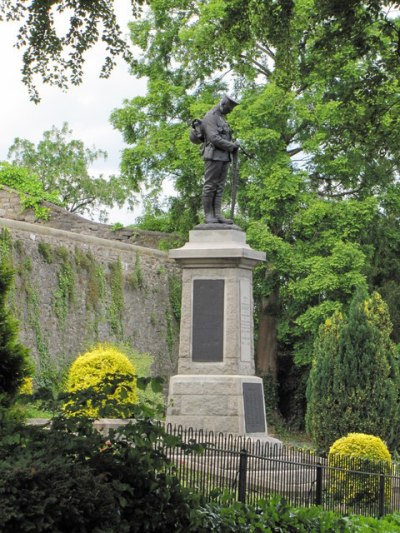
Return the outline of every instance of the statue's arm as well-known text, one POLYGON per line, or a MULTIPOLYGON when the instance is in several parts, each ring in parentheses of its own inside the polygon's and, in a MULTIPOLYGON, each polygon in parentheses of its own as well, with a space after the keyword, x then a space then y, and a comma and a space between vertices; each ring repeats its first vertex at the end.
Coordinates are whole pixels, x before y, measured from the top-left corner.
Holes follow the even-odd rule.
POLYGON ((206 139, 207 142, 210 142, 218 149, 230 152, 234 152, 237 148, 237 146, 235 143, 223 138, 221 135, 221 132, 218 125, 218 119, 216 115, 207 115, 204 119, 202 124, 206 139))

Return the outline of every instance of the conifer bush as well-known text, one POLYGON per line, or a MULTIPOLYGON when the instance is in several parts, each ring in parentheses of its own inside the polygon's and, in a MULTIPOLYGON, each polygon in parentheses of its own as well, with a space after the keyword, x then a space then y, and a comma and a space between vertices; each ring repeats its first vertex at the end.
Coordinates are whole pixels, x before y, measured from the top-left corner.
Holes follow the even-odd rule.
POLYGON ((394 344, 390 338, 392 327, 387 306, 378 293, 374 293, 371 297, 360 289, 354 296, 347 315, 336 314, 321 326, 314 347, 313 362, 307 388, 307 403, 306 424, 307 430, 319 451, 326 453, 331 443, 350 432, 357 432, 380 436, 392 449, 399 443, 399 393, 400 387, 398 355, 394 344))
MULTIPOLYGON (((328 458, 328 464, 330 468, 330 492, 338 499, 348 504, 363 503, 375 503, 379 502, 380 484, 380 474, 391 474, 392 464, 391 455, 385 443, 379 437, 361 433, 351 433, 334 442, 329 451, 328 458), (376 472, 376 475, 362 474, 365 472, 376 472)), ((384 491, 386 507, 390 504, 391 494, 391 477, 386 477, 384 491)))
POLYGON ((85 416, 93 418, 98 418, 105 407, 107 407, 107 416, 114 417, 125 417, 130 406, 138 401, 136 370, 133 364, 123 352, 109 344, 99 344, 92 349, 77 358, 72 365, 67 376, 67 391, 73 395, 64 406, 66 411, 77 416, 85 416), (95 393, 107 391, 107 393, 99 403, 95 404, 90 396, 82 400, 82 395, 77 394, 89 389, 95 393), (103 388, 108 384, 108 389, 103 388), (116 378, 113 386, 113 378, 116 378))
POLYGON ((9 404, 18 391, 24 380, 32 371, 29 349, 19 342, 19 337, 18 324, 10 312, 7 303, 7 296, 12 284, 14 272, 10 263, 5 257, 3 257, 0 250, 0 403, 9 404))

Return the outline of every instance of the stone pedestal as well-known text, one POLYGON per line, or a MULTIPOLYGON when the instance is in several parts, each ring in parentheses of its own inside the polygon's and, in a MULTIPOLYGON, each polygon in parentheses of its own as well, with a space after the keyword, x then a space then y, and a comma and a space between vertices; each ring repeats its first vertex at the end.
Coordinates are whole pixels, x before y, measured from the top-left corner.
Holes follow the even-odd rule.
POLYGON ((267 431, 262 380, 254 375, 252 268, 265 259, 265 253, 253 250, 246 242, 245 234, 238 226, 215 225, 199 225, 190 232, 189 241, 182 248, 170 250, 170 256, 182 266, 182 303, 178 374, 170 379, 167 422, 205 430, 220 431, 243 435, 265 436, 267 431))

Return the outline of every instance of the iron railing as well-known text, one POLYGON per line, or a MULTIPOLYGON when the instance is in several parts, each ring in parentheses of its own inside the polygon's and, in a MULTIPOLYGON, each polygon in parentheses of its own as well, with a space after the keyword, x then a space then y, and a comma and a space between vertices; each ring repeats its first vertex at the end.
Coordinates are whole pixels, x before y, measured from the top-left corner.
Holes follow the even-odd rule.
POLYGON ((205 500, 218 499, 225 492, 239 501, 256 504, 258 500, 274 495, 282 495, 288 503, 294 506, 320 505, 324 510, 333 510, 343 514, 354 513, 368 516, 380 516, 400 510, 400 477, 396 472, 396 466, 378 462, 374 463, 353 458, 342 458, 332 463, 310 451, 290 447, 261 440, 167 425, 166 429, 168 433, 179 437, 185 444, 200 446, 200 452, 192 452, 188 447, 173 447, 166 450, 181 484, 201 494, 205 500))

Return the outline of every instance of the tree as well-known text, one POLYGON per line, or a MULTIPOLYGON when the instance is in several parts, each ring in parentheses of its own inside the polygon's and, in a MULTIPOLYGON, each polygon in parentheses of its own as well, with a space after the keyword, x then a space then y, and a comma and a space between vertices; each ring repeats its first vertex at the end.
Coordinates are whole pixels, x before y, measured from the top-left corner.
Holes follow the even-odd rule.
POLYGON ((86 148, 81 140, 69 139, 72 133, 66 122, 60 130, 55 127, 43 133, 43 138, 36 146, 26 139, 16 138, 9 150, 8 156, 14 165, 21 167, 36 175, 41 182, 45 193, 53 193, 65 208, 72 212, 93 214, 97 211, 104 217, 102 206, 122 205, 129 196, 129 190, 126 186, 124 181, 113 176, 108 179, 101 177, 94 177, 89 174, 88 166, 101 157, 105 158, 108 154, 101 150, 86 148))
MULTIPOLYGON (((393 44, 399 29, 399 19, 391 19, 380 9, 369 11, 363 2, 352 2, 363 41, 361 48, 355 34, 349 31, 342 40, 340 31, 342 16, 333 17, 330 11, 335 2, 325 2, 325 11, 320 14, 320 2, 307 0, 283 0, 261 3, 241 0, 200 2, 170 0, 166 1, 152 0, 143 18, 131 24, 132 42, 142 50, 141 59, 131 67, 134 75, 149 78, 148 95, 125 102, 124 108, 113 113, 112 120, 130 146, 124 152, 120 170, 135 182, 150 181, 156 193, 163 179, 173 180, 180 196, 172 201, 178 212, 194 213, 188 224, 198 221, 202 170, 196 149, 187 142, 188 122, 208 110, 227 89, 242 102, 231 114, 230 121, 236 134, 255 158, 241 161, 241 185, 238 196, 240 220, 252 245, 267 252, 268 264, 258 269, 255 286, 259 309, 257 365, 261 373, 277 374, 277 351, 295 357, 297 364, 307 365, 311 362, 312 342, 320 324, 336 309, 346 308, 356 287, 366 285, 371 253, 377 243, 371 241, 371 231, 386 192, 398 175, 400 157, 398 131, 400 108, 398 96, 399 63, 393 44)), ((371 0, 371 5, 385 6, 371 0)))
POLYGON ((350 432, 360 432, 380 436, 392 448, 398 446, 400 436, 397 429, 399 422, 399 363, 396 348, 390 337, 392 326, 387 307, 377 292, 369 297, 365 291, 360 290, 354 296, 347 316, 336 314, 321 326, 314 346, 314 358, 307 391, 307 428, 319 450, 326 451, 334 441, 350 432))
POLYGON ((16 321, 12 316, 8 308, 7 303, 8 294, 11 288, 13 279, 13 272, 10 261, 10 250, 11 242, 7 231, 3 229, 0 236, 0 404, 8 404, 17 392, 25 377, 30 375, 32 369, 29 359, 29 350, 18 340, 18 325, 16 321))
MULTIPOLYGON (((77 85, 81 83, 86 52, 100 40, 106 45, 106 54, 100 77, 108 77, 115 65, 115 58, 119 55, 128 61, 132 60, 132 54, 122 35, 121 30, 116 21, 114 3, 104 0, 64 0, 24 1, 2 0, 0 7, 0 21, 18 20, 22 22, 17 38, 17 47, 25 50, 23 56, 22 81, 27 85, 31 99, 37 103, 40 99, 34 80, 34 75, 39 75, 43 82, 66 89, 69 84, 77 85), (55 23, 64 14, 69 15, 69 27, 64 36, 60 36, 55 23)), ((144 0, 131 0, 133 17, 139 16, 144 0)))

